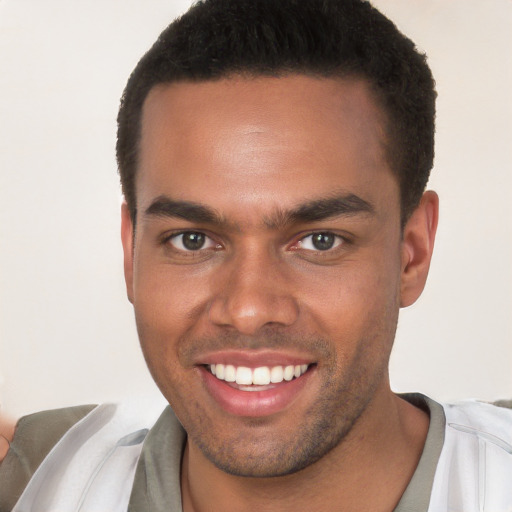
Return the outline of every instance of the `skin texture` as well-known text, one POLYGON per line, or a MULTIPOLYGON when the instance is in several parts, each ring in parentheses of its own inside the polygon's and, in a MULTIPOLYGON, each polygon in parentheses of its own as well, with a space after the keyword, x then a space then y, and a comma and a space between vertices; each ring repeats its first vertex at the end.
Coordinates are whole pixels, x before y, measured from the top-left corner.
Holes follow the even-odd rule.
POLYGON ((2 461, 6 454, 9 448, 9 444, 12 440, 14 435, 15 425, 15 421, 10 418, 0 416, 0 461, 2 461))
POLYGON ((342 503, 346 510, 393 510, 419 460, 428 425, 426 415, 395 396, 390 390, 387 368, 400 306, 410 305, 421 293, 427 276, 437 221, 437 196, 429 191, 401 233, 398 185, 385 156, 384 118, 364 81, 289 76, 282 78, 232 78, 211 82, 174 84, 154 87, 145 103, 137 184, 136 230, 124 205, 122 230, 128 297, 133 302, 142 349, 153 376, 189 434, 183 465, 182 484, 185 510, 230 510, 310 510, 342 503), (290 360, 310 363, 303 385, 276 411, 259 415, 257 399, 249 414, 236 414, 219 405, 209 387, 205 364, 234 360, 269 366, 290 360), (198 250, 188 250, 183 244, 183 231, 205 234, 205 244, 198 250), (313 244, 311 234, 334 234, 334 248, 319 251, 313 244), (311 215, 312 203, 331 208, 331 216, 311 215), (332 210, 333 197, 346 208, 332 210), (297 214, 309 208, 310 216, 297 214))

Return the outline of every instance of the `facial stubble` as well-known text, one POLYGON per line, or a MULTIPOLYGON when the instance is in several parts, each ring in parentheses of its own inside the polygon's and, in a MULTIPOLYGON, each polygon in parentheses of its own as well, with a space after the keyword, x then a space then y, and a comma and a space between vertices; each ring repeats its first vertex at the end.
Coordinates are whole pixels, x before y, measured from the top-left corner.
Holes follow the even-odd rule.
MULTIPOLYGON (((185 396, 175 386, 171 403, 188 433, 189 441, 197 446, 204 456, 219 469, 231 475, 262 478, 283 476, 295 473, 313 464, 342 444, 367 408, 383 378, 387 377, 387 366, 390 349, 383 344, 382 337, 389 338, 391 325, 360 344, 351 361, 341 360, 331 343, 324 339, 299 336, 293 337, 293 347, 303 347, 316 356, 319 363, 314 371, 321 372, 322 383, 318 397, 301 415, 282 427, 279 417, 242 418, 231 422, 228 417, 221 421, 210 416, 200 401, 193 401, 190 395, 185 396), (384 352, 374 353, 375 345, 384 352), (189 407, 179 407, 186 403, 189 407)), ((180 361, 189 361, 205 347, 234 348, 247 347, 247 341, 237 336, 226 335, 215 339, 194 340, 181 340, 180 361)), ((290 345, 290 336, 274 330, 266 333, 256 339, 251 339, 251 348, 269 348, 290 345)), ((291 411, 282 411, 283 416, 291 411)), ((170 394, 163 391, 169 399, 170 394)))

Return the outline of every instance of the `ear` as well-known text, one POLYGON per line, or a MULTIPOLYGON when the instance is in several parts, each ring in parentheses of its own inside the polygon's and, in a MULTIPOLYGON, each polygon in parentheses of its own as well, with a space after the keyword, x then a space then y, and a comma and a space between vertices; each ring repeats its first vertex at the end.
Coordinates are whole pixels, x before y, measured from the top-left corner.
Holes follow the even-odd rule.
POLYGON ((426 282, 433 250, 438 220, 439 206, 439 199, 436 193, 432 191, 426 191, 419 204, 412 214, 404 228, 401 251, 402 262, 401 275, 401 307, 406 307, 414 303, 422 293, 426 282))
POLYGON ((133 224, 129 210, 128 205, 123 201, 121 209, 121 234, 124 256, 124 271, 128 300, 133 303, 133 268, 134 250, 133 237, 134 235, 133 224))

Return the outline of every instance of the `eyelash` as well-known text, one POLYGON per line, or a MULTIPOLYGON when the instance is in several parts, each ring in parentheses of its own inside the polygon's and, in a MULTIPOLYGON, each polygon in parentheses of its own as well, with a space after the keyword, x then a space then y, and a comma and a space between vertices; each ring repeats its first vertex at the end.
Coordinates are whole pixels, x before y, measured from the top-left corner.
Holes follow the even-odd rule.
POLYGON ((187 249, 183 243, 183 237, 181 240, 180 244, 182 247, 180 248, 173 246, 173 249, 179 252, 184 253, 198 253, 202 251, 208 250, 217 249, 217 250, 222 248, 221 244, 217 243, 214 239, 203 231, 187 230, 182 230, 184 231, 175 232, 168 235, 164 237, 161 241, 162 245, 173 245, 172 242, 174 240, 178 240, 180 236, 182 237, 186 234, 193 234, 203 236, 205 237, 205 239, 210 241, 210 247, 206 248, 202 247, 196 250, 187 249))
MULTIPOLYGON (((209 235, 202 231, 185 230, 172 233, 164 237, 161 241, 162 245, 171 245, 173 250, 186 254, 194 255, 207 250, 218 250, 222 249, 222 245, 218 243, 209 235), (184 247, 183 238, 180 243, 181 247, 177 247, 171 242, 186 234, 197 235, 204 236, 206 241, 210 240, 209 247, 200 247, 196 250, 184 247)), ((295 251, 303 250, 312 254, 327 254, 335 252, 340 247, 350 243, 350 239, 345 236, 340 235, 330 231, 313 231, 302 236, 288 248, 295 251), (304 247, 307 239, 316 235, 330 236, 334 237, 333 246, 325 249, 326 250, 304 247)))
POLYGON ((314 253, 331 253, 335 251, 338 247, 347 243, 348 242, 347 238, 330 231, 315 231, 301 237, 296 244, 300 247, 297 248, 314 253), (318 248, 306 248, 306 239, 311 238, 311 244, 313 244, 314 246, 313 237, 318 236, 330 236, 334 238, 332 247, 329 247, 323 250, 318 248))

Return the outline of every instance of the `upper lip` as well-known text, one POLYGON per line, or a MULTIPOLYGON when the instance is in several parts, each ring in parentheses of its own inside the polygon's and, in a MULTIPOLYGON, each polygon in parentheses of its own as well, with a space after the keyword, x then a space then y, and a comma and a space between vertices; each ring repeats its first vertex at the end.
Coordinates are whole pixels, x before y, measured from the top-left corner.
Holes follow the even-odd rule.
POLYGON ((216 351, 202 354, 197 357, 195 365, 230 364, 236 366, 243 366, 251 368, 255 368, 265 366, 271 367, 276 366, 311 364, 315 363, 313 358, 304 354, 296 353, 292 353, 288 351, 270 350, 258 349, 260 350, 232 350, 216 351))

